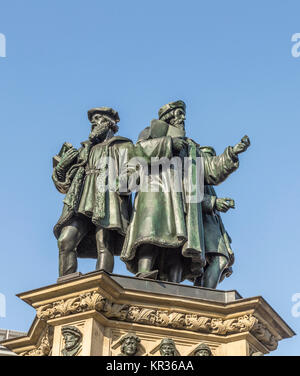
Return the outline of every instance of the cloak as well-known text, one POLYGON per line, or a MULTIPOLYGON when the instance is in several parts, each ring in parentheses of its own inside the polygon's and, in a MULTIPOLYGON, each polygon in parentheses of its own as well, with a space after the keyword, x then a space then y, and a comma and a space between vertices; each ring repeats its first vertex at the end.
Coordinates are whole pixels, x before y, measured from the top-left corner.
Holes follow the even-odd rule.
POLYGON ((62 228, 70 222, 74 216, 83 215, 90 219, 90 229, 88 233, 82 240, 77 248, 78 257, 87 258, 97 258, 97 252, 95 236, 96 225, 114 231, 113 242, 112 246, 114 254, 120 254, 123 244, 130 218, 132 207, 130 195, 120 195, 118 191, 106 190, 102 195, 96 188, 97 178, 101 173, 101 169, 96 165, 97 159, 95 155, 99 158, 104 157, 109 157, 114 159, 116 169, 115 173, 118 174, 121 167, 119 164, 120 158, 120 153, 127 152, 129 156, 133 149, 132 141, 126 138, 118 136, 114 136, 108 140, 99 144, 94 145, 89 141, 82 142, 78 157, 70 167, 63 177, 57 173, 57 169, 54 167, 52 178, 55 185, 59 192, 66 194, 62 214, 54 228, 54 235, 59 238, 62 228))
MULTIPOLYGON (((138 268, 136 254, 137 249, 144 244, 151 244, 159 250, 160 254, 166 253, 167 257, 171 257, 172 250, 179 250, 184 267, 183 279, 193 279, 199 275, 199 269, 195 265, 203 266, 205 262, 205 249, 202 210, 202 202, 186 202, 183 182, 183 192, 177 192, 171 185, 169 191, 164 191, 164 181, 170 181, 170 176, 165 176, 172 174, 172 169, 160 170, 155 176, 150 176, 150 181, 154 179, 160 188, 158 192, 154 192, 150 189, 146 192, 141 190, 136 194, 132 218, 127 233, 121 255, 121 259, 125 262, 129 271, 137 274, 138 268)), ((222 183, 239 165, 238 157, 234 154, 231 147, 226 148, 223 154, 216 156, 210 156, 202 152, 199 145, 193 140, 185 138, 188 143, 188 149, 186 154, 180 153, 181 158, 188 157, 194 161, 198 157, 202 158, 204 170, 204 184, 215 185, 222 183)), ((148 158, 171 158, 175 156, 173 152, 173 137, 170 128, 175 128, 162 121, 153 119, 150 126, 141 133, 138 144, 148 158), (166 134, 161 136, 162 128, 166 134), (155 134, 154 130, 161 130, 155 134)), ((163 272, 161 264, 164 263, 163 257, 159 257, 158 264, 153 268, 163 272)), ((160 274, 157 279, 163 279, 160 274)))

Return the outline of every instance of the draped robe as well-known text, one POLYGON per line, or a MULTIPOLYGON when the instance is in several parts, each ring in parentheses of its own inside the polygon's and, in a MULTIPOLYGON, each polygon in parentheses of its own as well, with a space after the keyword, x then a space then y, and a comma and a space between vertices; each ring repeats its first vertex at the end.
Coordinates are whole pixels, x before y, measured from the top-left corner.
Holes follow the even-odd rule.
MULTIPOLYGON (((154 192, 150 189, 146 192, 141 190, 136 194, 133 213, 127 233, 121 255, 121 259, 125 262, 129 271, 137 273, 138 269, 136 253, 139 247, 144 244, 149 244, 159 251, 160 255, 154 268, 160 269, 158 279, 162 279, 165 272, 162 265, 166 262, 162 256, 165 250, 170 250, 165 254, 171 257, 169 251, 180 252, 184 268, 182 279, 193 279, 199 275, 199 269, 205 262, 205 249, 202 210, 202 202, 186 203, 184 193, 175 191, 171 185, 170 191, 164 191, 163 186, 164 182, 170 179, 165 174, 170 174, 170 170, 162 170, 155 178, 156 184, 161 185, 159 192, 154 192), (194 266, 199 263, 199 268, 194 266)), ((220 156, 210 156, 202 152, 199 146, 195 141, 185 138, 189 146, 186 154, 181 153, 181 158, 191 157, 191 150, 194 154, 193 158, 203 157, 204 175, 204 185, 216 185, 222 183, 239 165, 238 157, 233 152, 232 147, 228 146, 220 156)), ((153 125, 158 129, 168 129, 170 126, 164 122, 157 120, 153 120, 150 127, 142 132, 144 138, 139 139, 138 144, 148 158, 156 157, 169 159, 175 156, 173 149, 173 137, 168 135, 168 130, 164 136, 154 137, 150 136, 153 125)))
POLYGON ((130 156, 134 147, 131 140, 118 136, 114 136, 108 140, 95 145, 88 141, 82 143, 82 147, 79 150, 79 156, 63 175, 59 174, 57 168, 54 168, 52 178, 56 187, 61 193, 66 194, 64 201, 64 205, 62 214, 54 228, 54 235, 58 238, 63 227, 69 223, 75 216, 83 216, 89 220, 90 226, 89 232, 80 243, 77 248, 78 257, 89 258, 97 258, 97 253, 95 235, 96 226, 113 231, 112 242, 110 246, 114 254, 120 254, 131 215, 132 205, 130 195, 120 195, 118 191, 107 189, 104 193, 100 191, 97 186, 99 183, 99 175, 103 172, 99 165, 99 161, 108 157, 115 161, 114 168, 117 170, 113 172, 117 176, 121 167, 119 164, 121 153, 126 153, 130 156))

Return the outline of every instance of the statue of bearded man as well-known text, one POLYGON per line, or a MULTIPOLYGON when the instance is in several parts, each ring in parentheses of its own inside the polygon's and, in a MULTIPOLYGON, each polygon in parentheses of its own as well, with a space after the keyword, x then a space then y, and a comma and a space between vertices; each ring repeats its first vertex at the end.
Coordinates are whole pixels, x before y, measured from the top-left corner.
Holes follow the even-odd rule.
MULTIPOLYGON (((135 273, 137 277, 163 280, 178 283, 186 279, 193 281, 201 275, 206 262, 205 251, 204 232, 201 200, 187 200, 190 192, 186 189, 190 182, 195 182, 196 188, 202 183, 195 167, 200 159, 203 163, 203 185, 216 185, 221 183, 239 167, 239 159, 238 155, 246 150, 251 143, 246 135, 237 145, 227 147, 221 155, 213 156, 202 152, 200 145, 193 140, 186 137, 185 124, 186 104, 182 101, 175 101, 164 106, 158 111, 159 119, 152 120, 150 127, 145 128, 138 139, 137 147, 145 154, 147 162, 154 159, 171 160, 175 157, 182 162, 178 164, 180 170, 185 164, 185 160, 190 161, 188 179, 182 179, 182 191, 175 189, 171 179, 177 167, 156 169, 154 173, 152 162, 150 175, 146 176, 148 184, 146 189, 141 188, 136 194, 132 219, 128 230, 121 257, 131 272, 135 273), (165 182, 171 183, 165 190, 165 182)), ((132 177, 136 172, 136 168, 132 168, 132 177)), ((130 167, 128 169, 130 175, 130 167)))
POLYGON ((58 156, 54 157, 54 168, 52 177, 55 185, 59 192, 66 194, 62 214, 54 229, 54 234, 58 240, 59 256, 59 277, 76 272, 77 268, 77 257, 92 258, 97 258, 96 269, 112 273, 114 265, 114 255, 120 255, 131 213, 131 195, 120 195, 116 186, 111 188, 106 185, 111 174, 117 178, 119 174, 120 161, 128 156, 133 147, 131 140, 115 135, 118 130, 117 124, 120 120, 117 112, 111 108, 102 107, 89 110, 88 115, 91 125, 91 132, 87 141, 81 143, 81 148, 77 150, 69 144, 65 143, 58 156))

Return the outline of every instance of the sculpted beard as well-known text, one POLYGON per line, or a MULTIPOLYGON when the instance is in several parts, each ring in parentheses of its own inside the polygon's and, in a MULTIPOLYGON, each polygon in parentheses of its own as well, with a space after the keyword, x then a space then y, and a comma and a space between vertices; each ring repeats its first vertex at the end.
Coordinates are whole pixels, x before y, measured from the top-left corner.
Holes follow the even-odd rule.
POLYGON ((104 140, 107 135, 107 134, 111 127, 111 124, 108 120, 107 122, 99 124, 98 125, 94 127, 89 136, 89 140, 94 143, 100 142, 104 140))
POLYGON ((179 118, 180 119, 176 118, 172 118, 170 121, 170 125, 174 126, 175 127, 180 129, 185 130, 185 123, 183 119, 179 118))

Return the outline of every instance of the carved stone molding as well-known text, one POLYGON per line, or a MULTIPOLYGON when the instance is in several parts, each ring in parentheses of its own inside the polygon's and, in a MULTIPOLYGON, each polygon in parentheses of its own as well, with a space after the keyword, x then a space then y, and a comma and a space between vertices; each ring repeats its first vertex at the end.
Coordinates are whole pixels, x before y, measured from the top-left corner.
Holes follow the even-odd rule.
POLYGON ((37 309, 37 317, 43 320, 53 319, 59 317, 67 316, 71 314, 83 312, 91 310, 96 310, 100 312, 103 308, 105 304, 106 299, 98 293, 94 291, 89 293, 81 294, 79 296, 65 300, 61 300, 53 303, 42 306, 37 309))
POLYGON ((245 332, 249 332, 253 335, 270 350, 277 349, 277 342, 274 336, 260 323, 256 317, 250 314, 228 319, 205 317, 195 313, 189 314, 184 313, 132 305, 117 304, 104 297, 96 291, 87 293, 83 294, 76 297, 51 303, 37 308, 37 317, 46 321, 51 319, 70 315, 91 310, 95 310, 102 313, 106 317, 110 319, 116 319, 121 321, 132 322, 154 326, 188 330, 205 333, 210 333, 224 336, 226 335, 245 332))
POLYGON ((253 327, 251 331, 251 333, 255 336, 257 340, 264 344, 270 351, 276 350, 278 346, 278 342, 274 336, 259 322, 257 321, 253 327))
POLYGON ((39 346, 32 350, 27 351, 20 354, 20 356, 47 356, 51 355, 51 352, 53 344, 53 328, 49 326, 48 326, 41 337, 40 343, 39 346))

